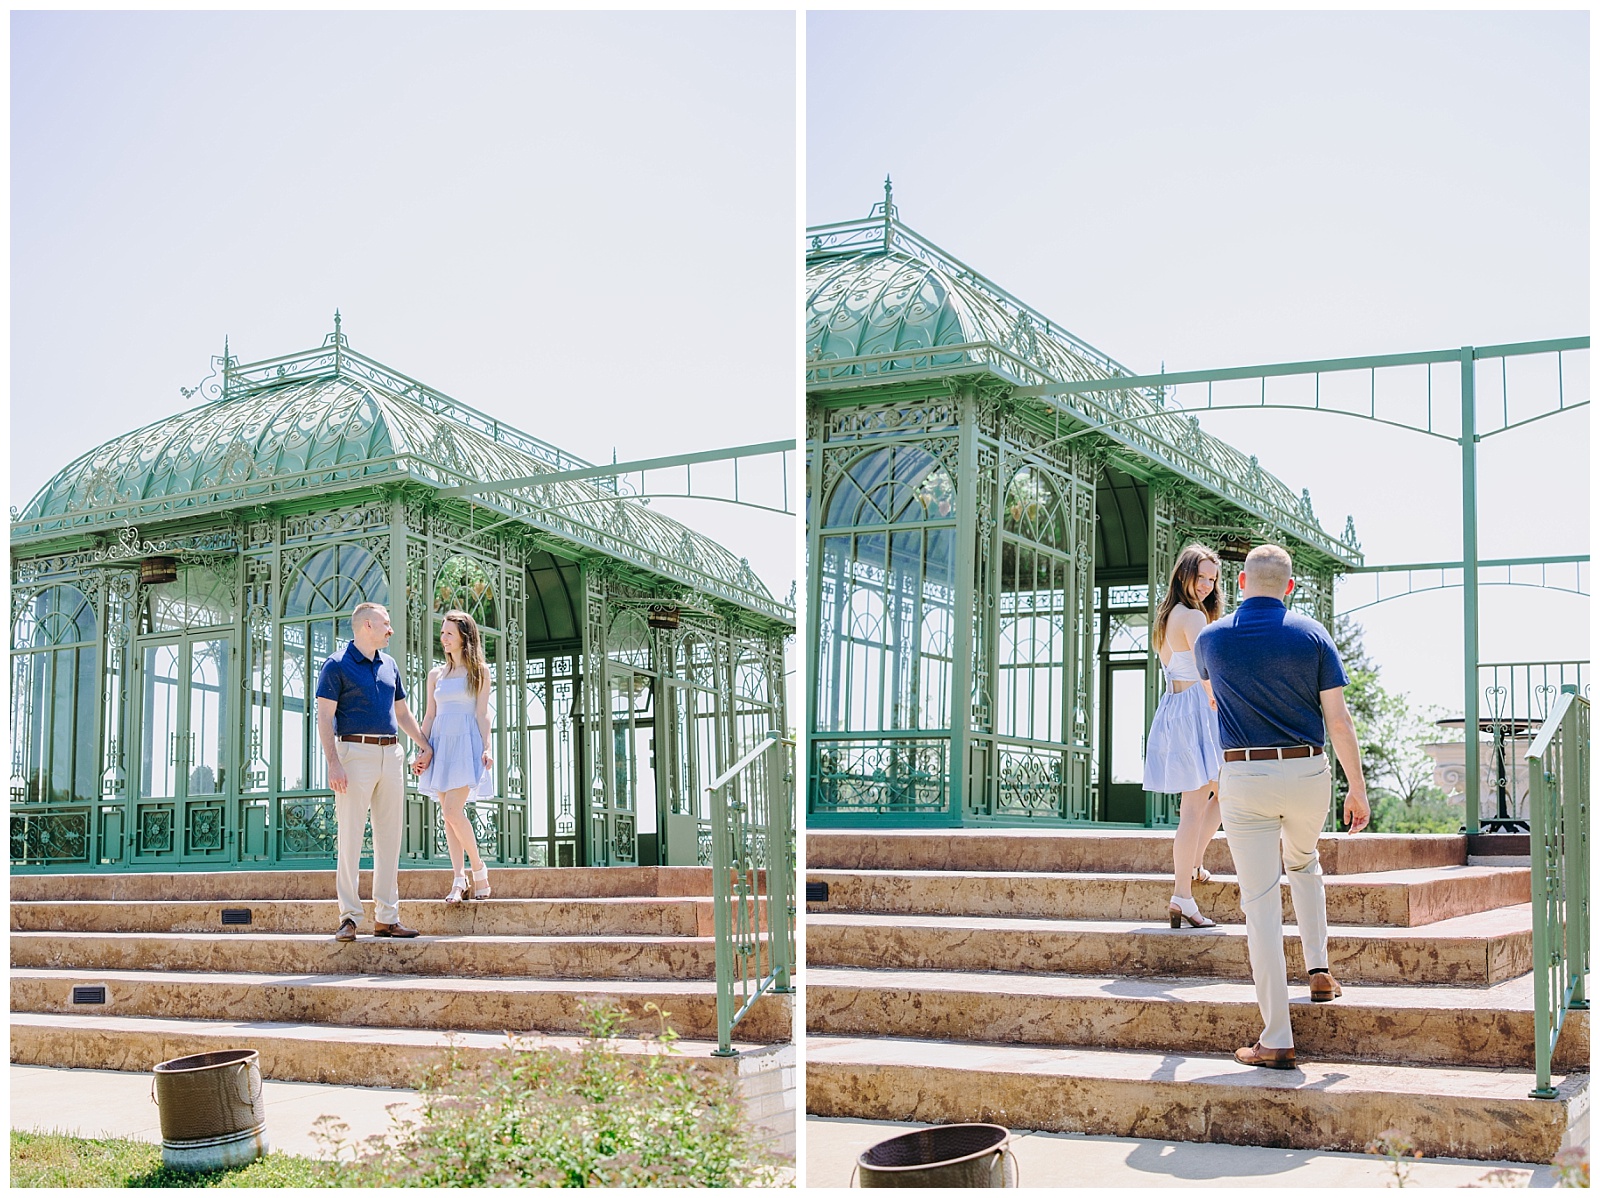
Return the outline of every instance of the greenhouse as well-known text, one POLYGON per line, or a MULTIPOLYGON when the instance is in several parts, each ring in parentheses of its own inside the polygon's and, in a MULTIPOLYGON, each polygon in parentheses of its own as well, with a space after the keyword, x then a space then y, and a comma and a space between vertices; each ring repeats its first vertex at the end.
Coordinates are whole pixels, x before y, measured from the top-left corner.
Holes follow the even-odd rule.
MULTIPOLYGON (((1255 543, 1280 542, 1296 559, 1295 605, 1331 626, 1334 578, 1363 561, 1352 525, 1333 537, 1316 520, 1309 500, 1163 402, 1162 389, 1141 386, 1060 396, 1051 385, 1135 375, 900 223, 889 190, 867 219, 811 228, 807 250, 808 650, 808 822, 811 826, 1106 822, 1145 826, 1176 821, 1177 798, 1142 791, 1142 742, 1162 682, 1148 628, 1176 552, 1193 538, 1238 563, 1255 543)), ((1237 569, 1224 569, 1229 607, 1237 569)))
MULTIPOLYGON (((487 858, 504 865, 690 865, 710 861, 706 784, 784 721, 783 655, 794 617, 732 552, 657 512, 618 482, 579 459, 351 350, 336 318, 334 331, 315 349, 242 365, 224 349, 191 409, 114 439, 63 468, 12 521, 12 691, 11 852, 14 871, 332 866, 336 820, 315 727, 314 683, 321 662, 349 637, 349 614, 364 600, 388 605, 396 629, 388 651, 401 663, 415 715, 423 716, 423 680, 438 656, 441 613, 460 606, 481 624, 492 674, 495 794, 469 806, 487 858), (462 495, 451 491, 497 479, 516 482, 462 495)), ((446 851, 436 803, 409 791, 402 864, 442 864, 446 851)))

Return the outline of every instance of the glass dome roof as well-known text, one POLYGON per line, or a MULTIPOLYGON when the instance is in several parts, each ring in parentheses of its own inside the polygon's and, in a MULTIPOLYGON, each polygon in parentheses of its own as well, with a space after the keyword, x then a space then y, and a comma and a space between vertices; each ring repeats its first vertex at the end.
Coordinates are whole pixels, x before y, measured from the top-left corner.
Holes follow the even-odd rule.
MULTIPOLYGON (((212 401, 112 439, 66 466, 50 480, 12 522, 12 545, 86 532, 392 481, 419 481, 442 488, 483 480, 521 478, 590 465, 345 348, 338 333, 324 349, 240 367, 229 359, 212 401)), ((721 545, 633 499, 580 479, 482 492, 476 501, 564 538, 771 615, 788 616, 746 564, 721 545)))
MULTIPOLYGON (((807 374, 810 385, 833 388, 960 372, 989 371, 1024 387, 1112 378, 1136 374, 1075 336, 899 222, 892 206, 878 205, 869 219, 812 228, 807 267, 807 374)), ((1203 430, 1192 414, 1167 409, 1160 391, 1131 388, 1074 397, 1089 423, 1104 423, 1108 436, 1177 469, 1225 499, 1270 518, 1312 546, 1350 565, 1361 562, 1359 547, 1330 536, 1317 522, 1306 491, 1299 495, 1236 448, 1203 430)))

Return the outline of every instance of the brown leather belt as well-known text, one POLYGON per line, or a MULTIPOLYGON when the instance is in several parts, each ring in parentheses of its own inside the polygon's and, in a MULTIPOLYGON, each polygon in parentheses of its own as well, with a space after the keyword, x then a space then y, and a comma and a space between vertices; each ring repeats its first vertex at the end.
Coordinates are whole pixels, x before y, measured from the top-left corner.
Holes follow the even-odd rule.
POLYGON ((341 741, 385 746, 397 743, 398 737, 393 735, 387 736, 351 734, 353 735, 340 735, 337 739, 341 741))
POLYGON ((1324 748, 1319 745, 1302 745, 1293 747, 1275 748, 1230 749, 1223 752, 1224 761, 1264 760, 1304 758, 1324 754, 1324 748))

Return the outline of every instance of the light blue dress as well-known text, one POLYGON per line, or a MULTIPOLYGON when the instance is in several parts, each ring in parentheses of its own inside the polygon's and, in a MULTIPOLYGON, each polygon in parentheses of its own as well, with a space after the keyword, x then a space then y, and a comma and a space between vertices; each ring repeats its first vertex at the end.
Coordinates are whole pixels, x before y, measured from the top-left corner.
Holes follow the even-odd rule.
POLYGON ((476 794, 489 775, 482 762, 484 747, 476 712, 476 697, 468 690, 465 675, 441 678, 435 685, 434 696, 435 718, 429 735, 433 756, 418 781, 418 790, 437 795, 463 787, 469 788, 469 798, 476 794))
POLYGON ((1192 650, 1173 653, 1164 670, 1166 685, 1153 718, 1146 745, 1143 785, 1148 792, 1174 794, 1198 789, 1218 777, 1222 758, 1218 717, 1200 680, 1192 650), (1179 693, 1172 689, 1173 681, 1190 681, 1194 684, 1179 693))

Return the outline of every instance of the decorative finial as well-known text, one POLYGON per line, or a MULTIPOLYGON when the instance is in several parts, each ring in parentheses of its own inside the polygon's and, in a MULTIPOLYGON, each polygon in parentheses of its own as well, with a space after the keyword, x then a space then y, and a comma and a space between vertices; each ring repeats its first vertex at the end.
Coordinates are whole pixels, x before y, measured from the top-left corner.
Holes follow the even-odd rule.
POLYGON ((894 217, 894 208, 892 196, 892 178, 886 172, 884 187, 885 198, 883 205, 884 240, 884 250, 885 254, 890 252, 892 244, 892 224, 894 217))
POLYGON ((341 335, 342 318, 339 309, 336 308, 334 319, 334 330, 336 338, 341 335))

